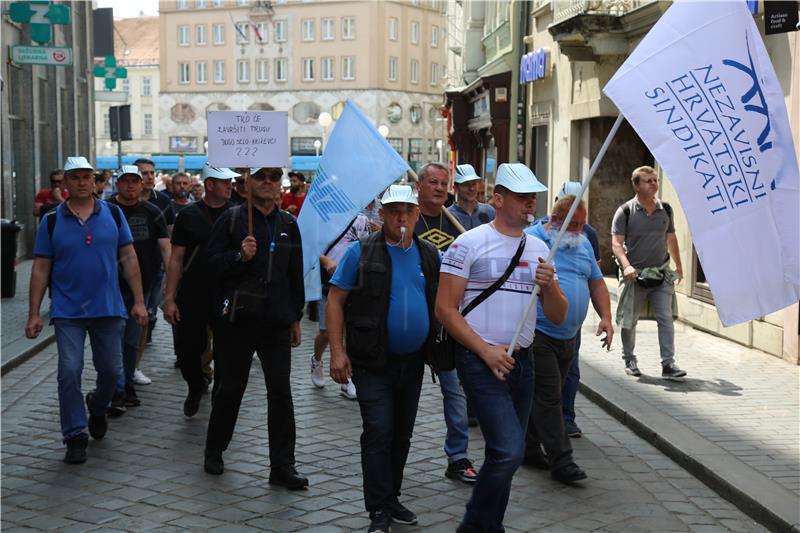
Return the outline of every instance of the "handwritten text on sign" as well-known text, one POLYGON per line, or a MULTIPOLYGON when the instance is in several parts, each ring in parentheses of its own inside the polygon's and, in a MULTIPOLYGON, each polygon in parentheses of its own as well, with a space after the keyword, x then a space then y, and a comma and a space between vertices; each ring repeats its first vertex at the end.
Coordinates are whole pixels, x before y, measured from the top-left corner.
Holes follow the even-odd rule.
POLYGON ((208 157, 211 165, 219 167, 286 167, 288 163, 288 112, 266 111, 249 111, 245 112, 215 111, 208 113, 208 157))

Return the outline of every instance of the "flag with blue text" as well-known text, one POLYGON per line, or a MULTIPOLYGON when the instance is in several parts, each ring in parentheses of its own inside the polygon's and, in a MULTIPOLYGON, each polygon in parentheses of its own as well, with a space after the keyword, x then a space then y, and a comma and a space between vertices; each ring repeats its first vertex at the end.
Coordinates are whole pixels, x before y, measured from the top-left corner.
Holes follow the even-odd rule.
POLYGON ((307 193, 298 221, 303 243, 304 273, 306 277, 307 300, 314 300, 314 280, 318 284, 318 259, 330 241, 336 238, 359 213, 382 191, 409 169, 408 165, 397 152, 380 134, 354 103, 348 100, 343 111, 332 132, 320 160, 315 179, 307 193))
MULTIPOLYGON (((800 177, 784 98, 784 94, 761 37, 745 2, 676 2, 663 15, 604 88, 606 95, 614 102, 652 152, 676 190, 691 230, 692 238, 722 323, 727 326, 755 319, 800 301, 800 177)), ((631 169, 641 162, 631 161, 631 169)))

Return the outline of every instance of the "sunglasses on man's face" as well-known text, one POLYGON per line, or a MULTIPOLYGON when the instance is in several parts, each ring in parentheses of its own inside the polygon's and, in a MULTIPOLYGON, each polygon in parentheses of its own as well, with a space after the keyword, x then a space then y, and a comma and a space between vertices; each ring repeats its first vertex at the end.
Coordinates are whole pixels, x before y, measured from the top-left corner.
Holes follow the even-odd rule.
POLYGON ((281 177, 271 176, 267 176, 263 174, 255 174, 250 176, 250 178, 255 180, 256 181, 263 181, 268 180, 273 183, 277 183, 281 181, 281 177))

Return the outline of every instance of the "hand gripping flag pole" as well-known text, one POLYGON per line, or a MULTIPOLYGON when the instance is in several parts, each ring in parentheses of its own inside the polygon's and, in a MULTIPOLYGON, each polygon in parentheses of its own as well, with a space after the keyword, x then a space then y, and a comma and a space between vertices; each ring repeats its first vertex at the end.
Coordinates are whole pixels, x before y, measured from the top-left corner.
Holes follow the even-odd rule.
MULTIPOLYGON (((610 144, 618 129, 624 120, 624 116, 620 113, 617 118, 607 136, 588 173, 584 179, 580 190, 569 210, 560 228, 556 238, 550 249, 546 262, 551 262, 557 250, 561 240, 579 204, 610 144)), ((523 326, 528 317, 533 306, 535 306, 540 292, 540 286, 536 284, 521 319, 518 324, 513 337, 507 349, 507 355, 510 357, 515 350, 515 347, 523 326)))

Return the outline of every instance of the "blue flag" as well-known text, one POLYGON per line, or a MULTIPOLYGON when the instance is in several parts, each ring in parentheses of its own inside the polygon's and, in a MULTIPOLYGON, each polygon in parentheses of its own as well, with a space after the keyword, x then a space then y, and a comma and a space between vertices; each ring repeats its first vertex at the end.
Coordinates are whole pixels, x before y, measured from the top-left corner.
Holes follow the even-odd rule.
POLYGON ((356 216, 386 188, 410 168, 393 147, 386 141, 352 101, 348 100, 343 111, 332 132, 319 163, 316 177, 307 193, 298 222, 303 244, 304 272, 306 279, 306 299, 311 301, 320 299, 319 264, 318 259, 329 243, 339 235, 356 216))

